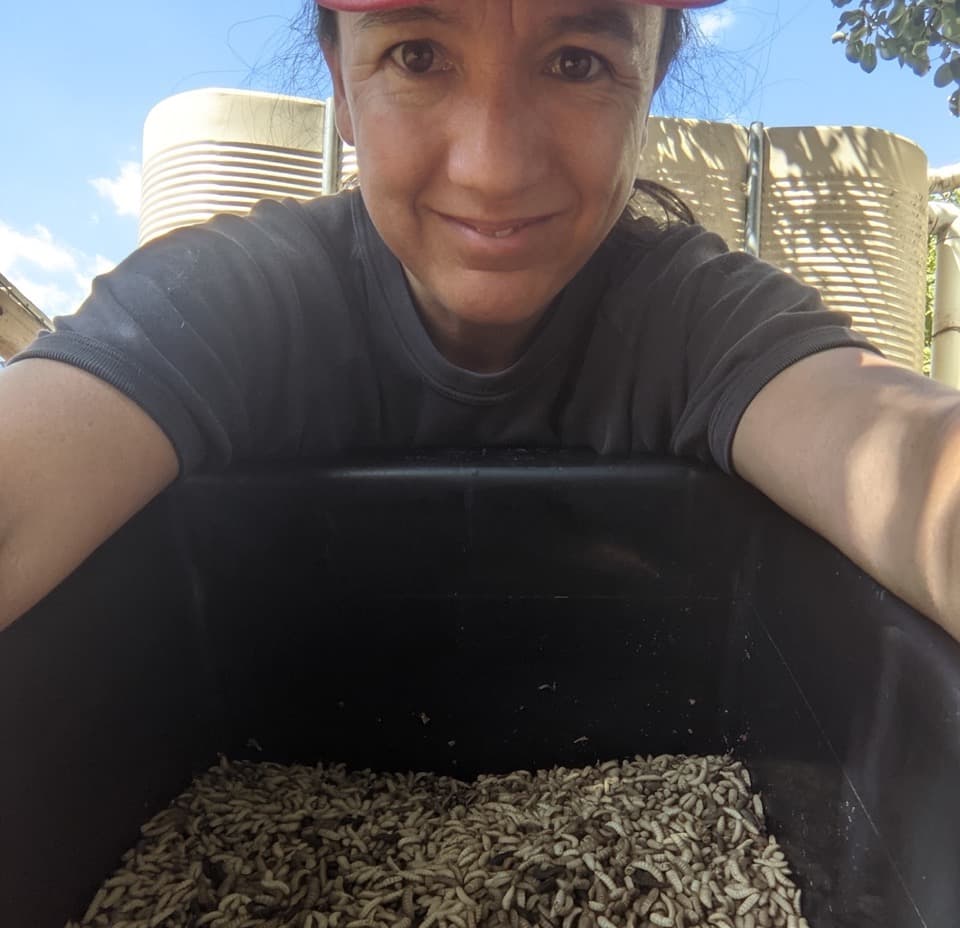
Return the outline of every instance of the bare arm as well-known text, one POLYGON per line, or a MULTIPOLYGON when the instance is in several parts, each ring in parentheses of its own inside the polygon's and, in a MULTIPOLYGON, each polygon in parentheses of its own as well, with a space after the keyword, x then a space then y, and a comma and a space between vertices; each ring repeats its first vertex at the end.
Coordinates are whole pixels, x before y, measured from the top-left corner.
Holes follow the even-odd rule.
POLYGON ((736 471, 801 521, 825 537, 884 585, 960 639, 960 394, 859 349, 843 348, 812 356, 787 369, 761 391, 745 413, 735 437, 733 456, 736 471))
POLYGON ((82 370, 53 361, 28 358, 0 372, 0 630, 10 624, 74 570, 96 547, 177 477, 178 467, 175 451, 163 432, 139 407, 114 388, 82 370))

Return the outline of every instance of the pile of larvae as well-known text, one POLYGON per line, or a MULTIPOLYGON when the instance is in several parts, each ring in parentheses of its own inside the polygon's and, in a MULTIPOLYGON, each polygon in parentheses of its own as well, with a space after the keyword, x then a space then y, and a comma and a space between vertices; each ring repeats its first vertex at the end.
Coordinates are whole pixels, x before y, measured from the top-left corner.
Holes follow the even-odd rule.
POLYGON ((808 928, 785 856, 764 830, 763 806, 743 765, 729 757, 664 755, 589 766, 482 776, 470 783, 426 773, 383 774, 336 765, 299 766, 221 761, 142 828, 142 838, 98 892, 81 921, 66 928, 512 928, 808 928))

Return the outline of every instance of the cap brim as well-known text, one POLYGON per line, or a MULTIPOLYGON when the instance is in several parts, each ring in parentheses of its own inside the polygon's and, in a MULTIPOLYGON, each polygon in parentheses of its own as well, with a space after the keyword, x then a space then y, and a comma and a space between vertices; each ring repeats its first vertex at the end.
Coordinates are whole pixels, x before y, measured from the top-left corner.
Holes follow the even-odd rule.
MULTIPOLYGON (((390 9, 413 5, 417 0, 318 0, 318 5, 331 9, 347 12, 361 12, 390 9)), ((629 0, 638 5, 651 5, 674 9, 691 9, 702 8, 717 5, 726 0, 629 0)))

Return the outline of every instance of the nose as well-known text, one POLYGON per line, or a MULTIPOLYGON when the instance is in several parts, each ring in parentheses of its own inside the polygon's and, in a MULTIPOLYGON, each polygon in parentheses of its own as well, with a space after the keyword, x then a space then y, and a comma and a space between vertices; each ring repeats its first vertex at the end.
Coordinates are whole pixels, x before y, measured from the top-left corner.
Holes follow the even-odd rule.
POLYGON ((504 74, 507 69, 495 64, 463 87, 457 95, 448 125, 447 170, 450 181, 458 187, 483 197, 484 204, 513 199, 537 186, 549 171, 551 149, 548 126, 534 96, 504 74))

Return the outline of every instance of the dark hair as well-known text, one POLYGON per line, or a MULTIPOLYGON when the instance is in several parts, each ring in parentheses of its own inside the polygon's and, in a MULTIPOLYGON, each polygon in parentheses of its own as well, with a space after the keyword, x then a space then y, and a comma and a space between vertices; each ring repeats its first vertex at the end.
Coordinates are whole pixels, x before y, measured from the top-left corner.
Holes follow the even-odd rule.
MULTIPOLYGON (((634 181, 634 192, 621 223, 621 227, 628 228, 648 226, 651 219, 644 208, 644 200, 651 200, 662 210, 667 224, 674 222, 692 224, 696 221, 693 212, 680 196, 661 184, 637 177, 634 181)), ((671 9, 665 11, 664 29, 658 56, 655 85, 659 87, 665 79, 686 44, 690 34, 689 22, 682 10, 671 9)), ((320 44, 335 48, 339 40, 338 22, 336 12, 318 5, 315 33, 320 44)))

